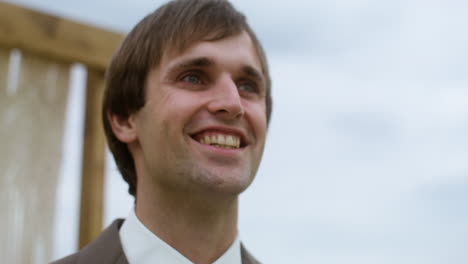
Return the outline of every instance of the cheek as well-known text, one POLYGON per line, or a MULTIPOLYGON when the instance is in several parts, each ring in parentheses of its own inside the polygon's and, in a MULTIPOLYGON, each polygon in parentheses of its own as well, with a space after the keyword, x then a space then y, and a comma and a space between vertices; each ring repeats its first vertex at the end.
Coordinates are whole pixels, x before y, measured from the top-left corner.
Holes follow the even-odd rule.
POLYGON ((164 97, 164 102, 159 104, 158 111, 161 113, 157 115, 161 118, 161 123, 165 126, 167 130, 171 130, 170 133, 180 133, 202 107, 203 105, 203 97, 197 96, 197 94, 195 93, 182 90, 176 90, 164 97))
POLYGON ((265 104, 260 104, 256 103, 258 104, 247 104, 245 107, 252 126, 255 131, 256 136, 259 140, 263 140, 265 139, 267 124, 266 113, 266 109, 265 104))

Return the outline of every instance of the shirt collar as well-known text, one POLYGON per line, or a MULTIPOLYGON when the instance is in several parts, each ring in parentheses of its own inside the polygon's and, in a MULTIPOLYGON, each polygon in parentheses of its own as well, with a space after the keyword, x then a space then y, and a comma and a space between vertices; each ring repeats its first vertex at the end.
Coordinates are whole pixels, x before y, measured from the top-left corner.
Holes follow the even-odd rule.
MULTIPOLYGON (((179 264, 193 264, 192 262, 176 250, 162 240, 143 225, 136 215, 133 209, 132 210, 120 229, 119 234, 123 250, 130 264, 152 264, 156 263, 179 264)), ((235 240, 222 256, 211 264, 241 264, 240 240, 237 236, 235 240)))

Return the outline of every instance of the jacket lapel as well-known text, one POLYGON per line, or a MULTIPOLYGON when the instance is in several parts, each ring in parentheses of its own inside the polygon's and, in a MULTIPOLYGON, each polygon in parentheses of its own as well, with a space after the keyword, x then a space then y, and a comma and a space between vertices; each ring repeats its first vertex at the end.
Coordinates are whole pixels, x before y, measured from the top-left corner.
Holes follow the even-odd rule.
MULTIPOLYGON (((104 230, 98 238, 83 248, 79 253, 76 264, 101 264, 105 263, 114 264, 129 264, 127 259, 123 251, 122 246, 120 241, 119 230, 123 222, 123 219, 116 219, 109 227, 104 230)), ((241 242, 241 256, 242 264, 260 264, 245 248, 241 242)))
POLYGON ((105 263, 114 264, 128 264, 128 261, 124 255, 120 240, 119 233, 119 229, 124 220, 121 219, 116 219, 110 226, 104 230, 98 238, 83 248, 80 252, 77 262, 77 264, 101 264, 105 263))

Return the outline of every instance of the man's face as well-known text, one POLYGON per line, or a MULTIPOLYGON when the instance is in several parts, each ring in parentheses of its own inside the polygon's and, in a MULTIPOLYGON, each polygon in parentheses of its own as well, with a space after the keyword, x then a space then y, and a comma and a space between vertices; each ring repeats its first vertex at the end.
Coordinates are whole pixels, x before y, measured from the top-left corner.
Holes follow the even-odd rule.
POLYGON ((166 53, 159 66, 149 72, 146 83, 146 105, 132 117, 135 125, 135 139, 128 145, 134 157, 139 183, 145 176, 145 181, 174 190, 211 192, 236 195, 248 187, 255 175, 261 159, 265 142, 267 123, 266 119, 264 77, 261 73, 261 65, 250 38, 246 32, 217 41, 203 42, 196 43, 181 53, 166 53))

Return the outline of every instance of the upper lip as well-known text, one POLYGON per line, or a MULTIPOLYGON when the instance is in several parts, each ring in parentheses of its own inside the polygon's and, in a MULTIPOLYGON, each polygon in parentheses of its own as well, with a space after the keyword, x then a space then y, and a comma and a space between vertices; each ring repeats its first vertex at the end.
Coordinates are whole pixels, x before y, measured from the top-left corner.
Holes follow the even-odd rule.
POLYGON ((209 127, 205 127, 201 128, 190 134, 192 137, 197 134, 207 131, 217 132, 227 134, 235 135, 239 137, 240 138, 241 146, 245 146, 249 144, 250 142, 246 134, 243 130, 235 128, 222 126, 207 126, 209 127))

